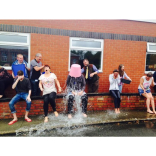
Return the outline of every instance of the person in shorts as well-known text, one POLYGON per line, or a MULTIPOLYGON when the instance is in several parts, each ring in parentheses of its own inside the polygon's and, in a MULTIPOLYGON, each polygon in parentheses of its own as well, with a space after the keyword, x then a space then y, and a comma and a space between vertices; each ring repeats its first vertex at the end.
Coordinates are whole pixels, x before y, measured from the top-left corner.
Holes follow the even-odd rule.
POLYGON ((140 95, 141 97, 141 95, 145 97, 146 97, 147 113, 156 114, 155 107, 154 99, 151 92, 150 86, 154 86, 154 83, 153 76, 152 72, 149 72, 146 76, 142 76, 140 80, 140 85, 139 83, 138 91, 140 95), (150 110, 150 103, 152 106, 153 111, 150 110))

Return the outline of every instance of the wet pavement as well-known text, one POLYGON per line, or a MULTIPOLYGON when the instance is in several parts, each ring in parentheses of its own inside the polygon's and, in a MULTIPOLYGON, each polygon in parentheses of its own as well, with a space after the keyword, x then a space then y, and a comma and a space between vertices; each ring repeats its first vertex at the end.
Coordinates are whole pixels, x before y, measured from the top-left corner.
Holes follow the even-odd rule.
POLYGON ((49 122, 47 123, 43 123, 44 119, 43 115, 38 116, 34 116, 30 117, 32 120, 33 121, 29 123, 24 120, 24 118, 21 118, 17 120, 19 121, 12 125, 8 125, 8 123, 12 120, 10 119, 6 119, 0 120, 0 135, 2 136, 16 135, 22 132, 31 132, 41 130, 41 131, 59 128, 71 127, 75 126, 92 125, 107 123, 113 123, 130 122, 134 121, 138 122, 142 120, 154 120, 156 119, 156 115, 147 113, 146 112, 145 110, 133 111, 121 111, 121 113, 119 114, 115 114, 113 110, 109 110, 105 111, 100 111, 88 112, 88 117, 86 118, 82 117, 82 115, 80 114, 73 115, 73 117, 72 119, 68 119, 66 114, 59 114, 58 118, 53 115, 55 114, 49 114, 49 122))

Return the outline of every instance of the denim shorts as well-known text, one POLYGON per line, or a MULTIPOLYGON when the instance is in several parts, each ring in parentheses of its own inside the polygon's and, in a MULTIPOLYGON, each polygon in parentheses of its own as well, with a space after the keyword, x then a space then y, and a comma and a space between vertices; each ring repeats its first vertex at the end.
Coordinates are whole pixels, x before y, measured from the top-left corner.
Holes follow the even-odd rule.
MULTIPOLYGON (((140 95, 141 96, 144 92, 144 90, 142 89, 138 89, 138 91, 140 95)), ((150 93, 152 91, 150 90, 146 90, 146 93, 150 93)))

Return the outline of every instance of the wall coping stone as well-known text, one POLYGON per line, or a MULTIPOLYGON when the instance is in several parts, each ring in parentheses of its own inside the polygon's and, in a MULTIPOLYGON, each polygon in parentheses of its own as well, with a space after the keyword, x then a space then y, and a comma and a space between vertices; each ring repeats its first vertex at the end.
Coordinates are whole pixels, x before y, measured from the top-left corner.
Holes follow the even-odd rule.
MULTIPOLYGON (((110 96, 110 93, 108 92, 106 93, 87 93, 88 97, 97 96, 110 96)), ((121 93, 121 96, 140 96, 139 93, 121 93)), ((30 98, 32 99, 30 100, 39 100, 43 99, 43 96, 34 96, 30 98)), ((0 98, 0 102, 8 102, 13 98, 2 98, 1 100, 0 98)), ((57 95, 56 99, 63 98, 63 95, 65 94, 57 94, 57 95)), ((156 96, 156 93, 152 93, 152 95, 156 96)), ((21 99, 20 101, 25 101, 21 99)))

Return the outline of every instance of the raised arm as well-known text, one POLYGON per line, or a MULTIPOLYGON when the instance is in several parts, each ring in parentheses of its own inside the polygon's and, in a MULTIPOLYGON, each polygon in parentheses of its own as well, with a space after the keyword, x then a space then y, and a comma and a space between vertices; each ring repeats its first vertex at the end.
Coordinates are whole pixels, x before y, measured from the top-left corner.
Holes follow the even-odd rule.
POLYGON ((40 67, 36 66, 33 68, 37 71, 39 71, 44 68, 44 65, 40 67))
POLYGON ((113 84, 115 81, 114 77, 110 74, 109 76, 109 80, 110 84, 113 84))
POLYGON ((15 81, 12 86, 12 89, 15 89, 20 79, 20 76, 18 76, 18 77, 15 81))

